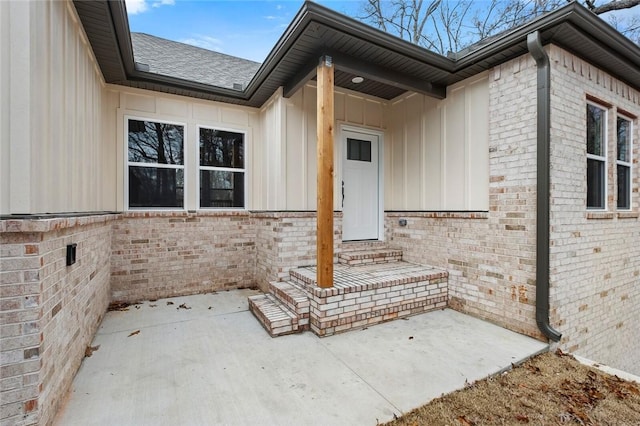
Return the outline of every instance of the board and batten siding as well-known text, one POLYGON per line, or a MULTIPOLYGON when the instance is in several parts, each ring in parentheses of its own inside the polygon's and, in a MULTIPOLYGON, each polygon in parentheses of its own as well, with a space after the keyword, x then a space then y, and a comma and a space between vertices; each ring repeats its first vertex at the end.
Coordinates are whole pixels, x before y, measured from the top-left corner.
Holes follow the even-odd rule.
POLYGON ((489 116, 489 87, 487 74, 484 73, 447 88, 447 99, 439 100, 416 93, 408 94, 394 100, 390 106, 389 138, 385 142, 385 210, 488 210, 489 202, 489 134, 488 130, 489 116))
MULTIPOLYGON (((315 210, 317 189, 317 154, 316 150, 317 130, 317 96, 315 82, 310 82, 289 98, 283 98, 281 90, 277 91, 261 110, 262 131, 260 144, 256 144, 254 171, 256 172, 255 186, 260 194, 255 196, 253 209, 274 210, 315 210)), ((334 97, 335 126, 334 131, 335 142, 334 149, 334 210, 341 210, 339 194, 342 176, 341 163, 343 146, 340 135, 340 126, 344 124, 384 132, 386 128, 385 116, 388 106, 386 101, 336 87, 334 97)))
POLYGON ((117 196, 117 210, 126 210, 125 201, 125 181, 127 150, 125 136, 126 117, 174 123, 185 126, 184 156, 185 176, 185 192, 184 209, 189 210, 198 209, 199 140, 198 135, 198 126, 245 133, 245 168, 247 176, 245 191, 247 195, 247 208, 252 208, 253 201, 252 197, 257 196, 253 186, 259 179, 255 178, 254 161, 254 150, 254 133, 259 133, 260 123, 258 109, 231 105, 210 101, 202 101, 186 97, 145 90, 112 85, 108 85, 109 92, 108 101, 108 109, 116 126, 114 141, 116 139, 117 173, 114 168, 117 196))
MULTIPOLYGON (((340 133, 340 125, 347 125, 381 132, 384 136, 383 145, 385 210, 488 210, 489 201, 488 122, 488 78, 486 73, 449 87, 446 100, 439 100, 415 93, 407 94, 390 102, 337 88, 335 94, 334 209, 341 210, 340 200, 343 144, 340 133)), ((254 197, 254 209, 277 210, 315 210, 317 165, 316 156, 316 86, 311 82, 286 100, 279 90, 261 109, 262 134, 261 143, 255 145, 254 186, 258 193, 254 197)))
POLYGON ((80 212, 115 209, 115 197, 105 191, 104 179, 113 174, 115 164, 107 162, 109 145, 104 142, 104 118, 103 110, 104 82, 79 22, 75 9, 70 1, 49 2, 0 2, 0 98, 4 101, 0 105, 1 170, 0 187, 0 214, 18 214, 80 212))

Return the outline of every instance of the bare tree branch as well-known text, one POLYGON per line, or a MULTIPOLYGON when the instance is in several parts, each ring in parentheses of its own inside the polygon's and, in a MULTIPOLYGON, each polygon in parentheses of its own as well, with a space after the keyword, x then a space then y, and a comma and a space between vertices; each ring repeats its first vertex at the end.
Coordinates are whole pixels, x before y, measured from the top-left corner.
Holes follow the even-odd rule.
MULTIPOLYGON (((472 0, 364 0, 364 15, 358 18, 383 30, 396 35, 406 40, 441 54, 445 54, 450 51, 457 52, 474 43, 520 25, 542 14, 549 12, 566 4, 571 0, 488 0, 482 3, 472 0)), ((640 40, 640 18, 614 15, 605 15, 610 24, 637 44, 640 40)), ((616 10, 629 9, 640 5, 640 0, 609 0, 602 4, 600 0, 579 0, 592 12, 599 15, 616 10)))
MULTIPOLYGON (((640 4, 640 0, 612 0, 610 2, 597 7, 588 7, 592 12, 599 15, 611 11, 632 8, 640 4)), ((585 0, 585 3, 592 4, 592 1, 585 0)))

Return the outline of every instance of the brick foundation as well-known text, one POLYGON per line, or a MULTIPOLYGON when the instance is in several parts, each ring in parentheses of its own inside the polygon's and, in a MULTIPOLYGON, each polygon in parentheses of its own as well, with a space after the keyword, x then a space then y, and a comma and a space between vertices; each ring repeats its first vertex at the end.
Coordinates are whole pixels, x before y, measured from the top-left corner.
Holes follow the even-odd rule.
POLYGON ((256 237, 255 220, 249 212, 129 212, 121 215, 121 219, 113 224, 111 267, 111 296, 113 300, 129 302, 236 288, 255 287, 256 237))

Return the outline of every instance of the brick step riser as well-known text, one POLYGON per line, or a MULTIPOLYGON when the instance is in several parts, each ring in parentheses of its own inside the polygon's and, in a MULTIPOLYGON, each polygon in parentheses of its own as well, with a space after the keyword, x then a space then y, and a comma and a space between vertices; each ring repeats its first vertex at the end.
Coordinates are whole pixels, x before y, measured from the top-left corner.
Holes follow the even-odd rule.
POLYGON ((402 250, 394 249, 385 246, 383 247, 363 247, 359 250, 348 250, 341 252, 338 256, 338 263, 354 266, 387 263, 402 261, 402 250))
POLYGON ((402 254, 396 255, 380 257, 368 257, 351 259, 340 256, 339 261, 340 264, 345 264, 351 266, 353 266, 389 263, 402 261, 402 254))
POLYGON ((387 243, 378 241, 373 241, 369 242, 358 242, 350 243, 352 242, 343 243, 341 249, 341 253, 346 253, 355 251, 370 250, 377 250, 382 249, 380 250, 388 249, 387 243))

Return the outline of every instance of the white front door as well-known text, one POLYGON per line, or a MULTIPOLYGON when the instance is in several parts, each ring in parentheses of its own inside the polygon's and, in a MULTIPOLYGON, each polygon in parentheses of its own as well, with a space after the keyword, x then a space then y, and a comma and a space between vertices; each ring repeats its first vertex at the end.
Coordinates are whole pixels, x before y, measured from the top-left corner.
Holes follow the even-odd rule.
POLYGON ((379 240, 380 207, 379 198, 379 137, 374 134, 363 133, 355 131, 342 131, 343 151, 343 181, 342 185, 343 207, 343 241, 362 240, 379 240))

